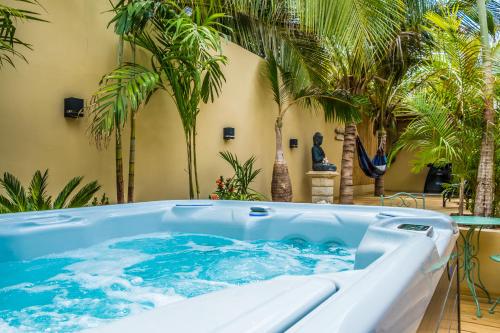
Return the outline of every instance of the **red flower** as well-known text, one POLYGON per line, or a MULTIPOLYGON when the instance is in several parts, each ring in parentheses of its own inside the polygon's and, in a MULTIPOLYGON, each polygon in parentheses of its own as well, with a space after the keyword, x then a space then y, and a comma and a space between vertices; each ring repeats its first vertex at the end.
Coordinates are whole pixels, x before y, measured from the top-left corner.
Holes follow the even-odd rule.
POLYGON ((214 193, 210 194, 210 199, 213 200, 219 200, 220 198, 218 194, 214 193))

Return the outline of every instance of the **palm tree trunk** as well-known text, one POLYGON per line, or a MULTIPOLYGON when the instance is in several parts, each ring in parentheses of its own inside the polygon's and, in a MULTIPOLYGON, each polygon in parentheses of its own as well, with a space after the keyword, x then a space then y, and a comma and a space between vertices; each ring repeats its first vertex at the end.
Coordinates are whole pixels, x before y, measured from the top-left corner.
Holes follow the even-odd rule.
POLYGON ((354 189, 353 184, 353 168, 355 147, 356 127, 355 123, 351 122, 345 124, 345 130, 343 146, 342 158, 341 171, 340 194, 340 204, 353 204, 353 193, 354 189))
POLYGON ((462 176, 460 179, 459 194, 459 203, 458 212, 461 217, 464 213, 464 198, 465 184, 465 180, 462 176))
POLYGON ((282 140, 282 132, 283 120, 281 116, 278 116, 276 120, 275 126, 276 144, 276 154, 273 169, 271 192, 273 201, 282 202, 291 202, 293 195, 292 190, 292 186, 286 161, 284 157, 283 145, 282 140))
POLYGON ((189 188, 189 197, 190 199, 194 199, 193 179, 192 166, 192 149, 191 140, 192 134, 191 136, 191 131, 188 131, 185 135, 186 139, 187 159, 188 184, 189 188))
POLYGON ((135 172, 135 163, 136 141, 136 114, 132 110, 131 114, 130 125, 130 137, 129 158, 128 191, 128 202, 130 203, 134 202, 134 194, 135 172))
MULTIPOLYGON (((131 109, 130 120, 130 133, 129 156, 128 193, 127 199, 128 203, 134 202, 135 177, 135 163, 136 141, 136 113, 131 109)), ((132 52, 132 61, 135 65, 135 59, 136 53, 135 42, 133 41, 130 43, 132 52)))
MULTIPOLYGON (((374 190, 374 194, 375 196, 379 196, 384 195, 384 179, 383 175, 376 178, 375 179, 374 190)), ((377 149, 382 148, 385 152, 386 148, 387 132, 386 133, 385 129, 382 129, 377 132, 378 144, 377 149)))
POLYGON ((192 144, 193 164, 195 185, 195 189, 196 197, 198 200, 200 197, 199 181, 198 176, 197 160, 196 141, 196 134, 197 136, 196 129, 196 120, 195 118, 193 126, 192 139, 192 144))
POLYGON ((476 194, 474 212, 475 216, 491 216, 493 213, 494 189, 494 155, 495 151, 493 130, 495 125, 493 100, 494 92, 494 80, 492 72, 492 67, 490 45, 487 24, 486 8, 484 0, 477 0, 482 46, 482 55, 484 75, 484 84, 483 88, 484 100, 484 116, 485 128, 482 140, 479 166, 478 170, 476 194))
POLYGON ((117 202, 119 204, 124 203, 124 191, 123 168, 122 146, 121 129, 118 125, 115 130, 115 156, 116 178, 117 202))
MULTIPOLYGON (((116 181, 117 201, 119 204, 124 203, 124 191, 123 168, 122 143, 121 128, 121 124, 116 114, 115 115, 115 159, 116 177, 116 181)), ((118 50, 118 64, 120 67, 123 63, 123 55, 124 39, 121 35, 119 39, 118 50)))

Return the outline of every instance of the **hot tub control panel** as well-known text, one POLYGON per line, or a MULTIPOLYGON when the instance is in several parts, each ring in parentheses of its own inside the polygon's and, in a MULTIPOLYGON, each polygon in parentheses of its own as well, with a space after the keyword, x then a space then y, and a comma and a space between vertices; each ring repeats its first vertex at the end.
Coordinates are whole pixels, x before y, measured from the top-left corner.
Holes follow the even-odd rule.
POLYGON ((402 230, 414 232, 423 233, 428 236, 432 236, 433 232, 433 227, 428 225, 412 224, 399 224, 397 228, 402 230))

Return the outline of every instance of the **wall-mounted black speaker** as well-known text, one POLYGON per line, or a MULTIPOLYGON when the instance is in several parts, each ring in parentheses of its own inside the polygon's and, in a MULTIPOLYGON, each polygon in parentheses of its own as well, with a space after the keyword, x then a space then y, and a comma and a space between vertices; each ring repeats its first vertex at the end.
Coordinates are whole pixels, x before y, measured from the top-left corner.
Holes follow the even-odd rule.
POLYGON ((235 129, 231 127, 227 127, 223 129, 223 136, 224 140, 231 140, 235 138, 235 129))
POLYGON ((298 148, 298 139, 294 138, 291 138, 289 141, 289 147, 292 148, 298 148))
POLYGON ((68 118, 75 118, 82 117, 84 116, 83 112, 84 108, 84 101, 85 100, 77 98, 72 97, 64 99, 64 116, 68 118))

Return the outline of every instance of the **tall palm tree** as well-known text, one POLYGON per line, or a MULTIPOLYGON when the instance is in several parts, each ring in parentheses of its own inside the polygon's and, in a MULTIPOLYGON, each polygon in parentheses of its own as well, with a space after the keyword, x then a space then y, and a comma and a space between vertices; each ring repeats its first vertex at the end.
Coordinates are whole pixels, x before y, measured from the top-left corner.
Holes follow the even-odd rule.
POLYGON ((362 112, 364 114, 367 104, 366 94, 368 86, 375 72, 376 66, 375 58, 370 56, 368 51, 363 51, 363 58, 356 57, 352 50, 342 45, 338 44, 333 38, 327 46, 331 55, 331 62, 334 69, 330 85, 343 92, 345 99, 351 101, 351 117, 344 122, 344 138, 342 152, 341 177, 340 184, 340 196, 339 201, 343 204, 352 204, 354 191, 353 182, 354 155, 355 149, 355 142, 357 130, 356 123, 360 121, 362 112), (372 64, 366 63, 371 58, 372 64))
POLYGON ((485 0, 477 0, 477 5, 480 29, 482 62, 484 77, 483 93, 484 101, 484 132, 481 147, 481 152, 478 170, 477 183, 474 214, 480 216, 491 216, 493 212, 494 190, 495 185, 494 180, 494 163, 495 145, 494 134, 495 122, 494 99, 494 85, 495 79, 493 75, 492 69, 491 48, 486 7, 485 0))
POLYGON ((136 44, 150 53, 154 71, 161 79, 163 89, 169 93, 175 103, 183 126, 187 155, 187 168, 189 183, 189 198, 199 198, 196 145, 197 118, 200 112, 200 103, 213 102, 220 93, 222 85, 225 80, 221 67, 227 63, 227 58, 222 53, 222 48, 221 44, 222 36, 218 29, 222 29, 220 21, 226 15, 219 13, 204 15, 198 7, 192 8, 181 8, 173 6, 168 17, 154 17, 151 30, 140 34, 136 40, 136 44))
POLYGON ((182 7, 171 1, 147 0, 120 0, 114 8, 116 14, 110 23, 115 25, 115 32, 132 43, 132 63, 124 63, 111 73, 105 76, 101 82, 99 91, 93 96, 93 120, 89 131, 98 143, 106 142, 113 131, 118 132, 130 118, 131 136, 129 170, 129 201, 133 200, 133 188, 135 156, 135 115, 148 100, 154 92, 160 89, 168 92, 175 102, 182 121, 185 137, 187 153, 190 198, 199 197, 199 190, 196 151, 196 122, 201 102, 213 101, 220 91, 224 76, 220 67, 228 61, 221 53, 221 33, 216 29, 225 30, 219 22, 225 15, 217 13, 209 14, 198 8, 182 7), (140 47, 150 53, 152 69, 134 63, 135 46, 140 47))
POLYGON ((288 167, 284 155, 282 137, 283 118, 288 110, 294 103, 298 97, 295 93, 291 91, 290 86, 292 78, 289 77, 289 73, 280 68, 271 52, 267 58, 262 72, 269 82, 278 108, 278 113, 275 124, 275 140, 276 148, 275 159, 273 169, 271 192, 273 201, 291 202, 293 196, 291 180, 289 174, 288 167))
MULTIPOLYGON (((135 38, 146 29, 151 19, 158 14, 162 15, 172 6, 167 2, 161 2, 150 0, 146 1, 130 0, 119 0, 113 7, 115 14, 109 24, 114 24, 116 33, 122 38, 128 39, 131 51, 131 63, 135 65, 136 59, 136 55, 135 38)), ((135 180, 136 142, 136 119, 137 115, 149 98, 152 91, 150 86, 145 88, 151 90, 150 94, 146 94, 145 99, 140 103, 136 103, 136 107, 130 109, 129 116, 129 123, 130 131, 128 173, 128 179, 127 202, 134 202, 135 180)), ((118 192, 120 197, 124 197, 123 176, 122 181, 117 183, 118 192)), ((121 131, 120 127, 117 127, 117 134, 121 131)), ((119 172, 123 175, 123 166, 119 172)), ((123 53, 123 47, 120 51, 123 53)), ((119 66, 123 65, 122 61, 119 66)))
POLYGON ((122 139, 122 130, 129 121, 130 133, 127 201, 134 202, 136 135, 136 115, 152 94, 158 87, 159 76, 150 73, 143 66, 134 67, 136 51, 134 40, 145 29, 152 18, 159 13, 163 13, 170 9, 170 4, 166 2, 129 0, 118 0, 112 7, 113 16, 108 25, 114 25, 114 31, 119 37, 117 56, 117 69, 107 75, 101 80, 99 89, 92 98, 91 109, 93 116, 89 131, 99 146, 109 141, 111 132, 115 135, 115 159, 117 203, 125 203, 125 190, 122 139), (124 58, 125 39, 129 41, 132 55, 131 64, 125 63, 124 58), (130 88, 134 91, 125 91, 130 88))
POLYGON ((47 22, 40 17, 40 14, 34 10, 41 9, 41 6, 37 0, 15 0, 14 3, 22 3, 25 8, 18 8, 0 3, 0 68, 7 64, 8 64, 15 68, 14 57, 18 57, 25 61, 27 60, 19 48, 23 48, 31 50, 32 46, 18 37, 17 31, 17 27, 20 22, 34 21, 47 22))
POLYGON ((315 74, 310 72, 307 80, 298 80, 293 70, 298 64, 292 65, 289 60, 294 57, 290 54, 290 50, 285 43, 278 53, 280 58, 279 60, 269 49, 266 53, 266 60, 263 64, 262 72, 264 76, 268 81, 273 92, 274 100, 278 108, 278 112, 275 123, 276 149, 271 188, 272 200, 277 201, 288 202, 292 201, 293 192, 287 164, 284 155, 283 147, 282 130, 286 113, 294 106, 300 106, 307 109, 311 108, 324 109, 326 118, 331 118, 342 119, 351 115, 345 115, 342 111, 348 109, 348 102, 336 91, 329 91, 325 89, 326 84, 320 84, 320 79, 317 77, 311 77, 315 74), (280 60, 286 60, 279 63, 280 60))

